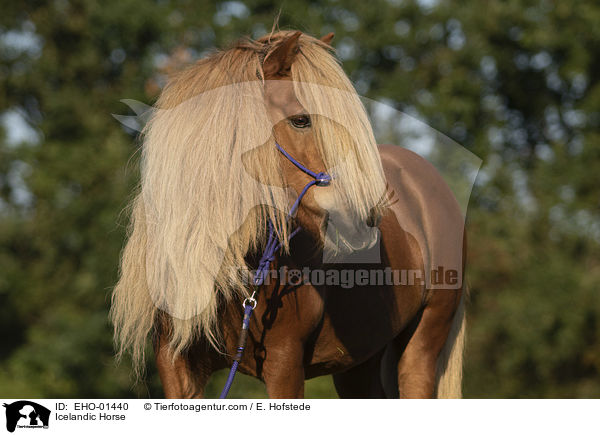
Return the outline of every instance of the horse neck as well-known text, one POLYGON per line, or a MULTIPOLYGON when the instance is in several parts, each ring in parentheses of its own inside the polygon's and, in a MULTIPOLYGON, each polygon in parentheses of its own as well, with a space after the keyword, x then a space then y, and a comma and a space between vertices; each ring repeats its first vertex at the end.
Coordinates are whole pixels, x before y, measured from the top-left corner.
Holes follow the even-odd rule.
POLYGON ((289 255, 290 261, 299 268, 308 267, 312 269, 323 267, 323 254, 322 243, 313 235, 305 231, 301 230, 291 242, 289 255))

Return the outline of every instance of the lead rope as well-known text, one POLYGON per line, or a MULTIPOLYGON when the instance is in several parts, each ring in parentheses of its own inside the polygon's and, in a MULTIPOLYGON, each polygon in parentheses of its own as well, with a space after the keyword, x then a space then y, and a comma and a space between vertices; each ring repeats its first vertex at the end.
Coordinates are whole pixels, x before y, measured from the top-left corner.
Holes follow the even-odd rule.
MULTIPOLYGON (((238 367, 243 355, 248 335, 248 331, 251 315, 256 306, 257 302, 255 298, 256 294, 256 290, 254 290, 251 296, 245 299, 242 305, 244 309, 244 315, 242 323, 242 327, 232 365, 227 380, 219 398, 225 399, 233 383, 238 367)), ((253 281, 256 288, 263 284, 271 264, 275 257, 276 252, 281 248, 281 244, 275 235, 274 226, 270 220, 268 222, 269 233, 267 243, 260 260, 253 281)), ((331 176, 324 172, 316 173, 307 168, 295 159, 289 154, 276 142, 275 144, 278 150, 292 163, 298 168, 313 178, 310 182, 306 184, 291 208, 286 219, 289 221, 296 211, 302 199, 310 188, 315 185, 320 186, 328 186, 331 181, 331 176)), ((288 241, 292 239, 302 228, 298 227, 288 236, 288 241)))

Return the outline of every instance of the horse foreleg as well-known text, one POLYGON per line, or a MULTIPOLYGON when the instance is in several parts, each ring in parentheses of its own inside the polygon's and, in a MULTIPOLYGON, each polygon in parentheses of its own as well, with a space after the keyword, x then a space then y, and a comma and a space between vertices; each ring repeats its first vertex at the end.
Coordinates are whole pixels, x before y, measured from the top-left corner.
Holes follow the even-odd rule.
POLYGON ((294 398, 304 398, 304 386, 305 376, 303 362, 303 349, 301 343, 295 343, 289 342, 284 344, 278 344, 275 348, 271 347, 264 362, 262 376, 266 386, 268 396, 273 399, 294 398))
POLYGON ((434 290, 417 323, 413 330, 404 331, 397 340, 402 352, 397 365, 398 389, 400 398, 435 398, 437 360, 447 340, 460 297, 460 292, 449 290, 434 290))
POLYGON ((210 365, 210 359, 208 355, 196 355, 193 359, 186 355, 179 354, 174 357, 172 352, 166 343, 163 337, 159 337, 154 344, 156 363, 166 399, 183 398, 203 398, 204 392, 204 388, 212 372, 210 365))
POLYGON ((340 398, 385 398, 384 390, 382 385, 380 371, 381 373, 381 362, 383 351, 382 350, 364 362, 341 373, 333 375, 334 384, 337 392, 340 398))

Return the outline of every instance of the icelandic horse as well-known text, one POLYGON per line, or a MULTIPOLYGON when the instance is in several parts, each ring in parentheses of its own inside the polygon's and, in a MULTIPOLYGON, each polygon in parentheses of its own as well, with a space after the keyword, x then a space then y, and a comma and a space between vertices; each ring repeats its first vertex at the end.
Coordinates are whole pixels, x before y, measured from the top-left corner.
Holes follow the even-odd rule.
POLYGON ((397 146, 377 146, 366 111, 329 45, 333 34, 317 39, 297 31, 276 31, 257 40, 243 39, 228 50, 213 53, 169 79, 143 132, 141 188, 133 203, 129 238, 122 255, 120 279, 113 292, 111 313, 119 355, 130 350, 139 373, 144 360, 144 349, 150 336, 166 398, 201 398, 211 374, 232 364, 243 315, 242 301, 255 290, 257 305, 249 327, 247 347, 238 370, 263 381, 270 398, 303 398, 305 379, 331 374, 340 398, 460 398, 465 325, 463 276, 464 268, 464 218, 449 187, 431 164, 417 154, 397 146), (269 224, 282 246, 272 257, 267 281, 255 288, 248 277, 265 246, 269 224), (277 143, 306 168, 333 175, 330 185, 310 188, 291 217, 286 214, 311 177, 275 148, 277 143), (291 281, 291 271, 302 271, 307 279, 291 281), (291 240, 291 231, 301 227, 291 240))

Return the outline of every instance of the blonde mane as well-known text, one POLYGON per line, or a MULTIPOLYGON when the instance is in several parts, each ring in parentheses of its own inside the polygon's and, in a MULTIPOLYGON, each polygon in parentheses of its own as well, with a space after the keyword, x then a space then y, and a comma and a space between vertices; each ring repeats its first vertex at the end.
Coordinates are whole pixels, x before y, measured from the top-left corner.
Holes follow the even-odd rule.
MULTIPOLYGON (((170 320, 170 346, 175 356, 198 338, 204 337, 217 348, 221 345, 216 315, 218 306, 234 297, 248 294, 245 257, 263 247, 269 218, 279 228, 281 241, 287 240, 285 217, 290 205, 272 134, 273 126, 264 108, 262 60, 282 40, 294 32, 275 32, 256 41, 245 39, 229 50, 215 53, 172 77, 160 96, 154 114, 143 131, 141 190, 134 201, 128 241, 122 255, 120 279, 113 292, 111 312, 119 356, 129 349, 137 370, 142 367, 146 341, 160 313, 166 313, 170 320), (259 152, 249 153, 264 144, 259 152)), ((368 118, 355 90, 327 45, 307 35, 301 35, 300 50, 291 70, 297 97, 309 113, 323 114, 323 119, 315 124, 317 147, 327 168, 334 168, 337 181, 331 186, 360 219, 366 219, 372 207, 378 203, 385 189, 381 162, 368 118)))

